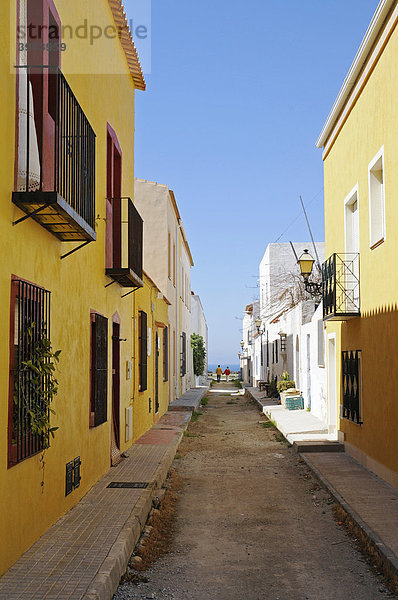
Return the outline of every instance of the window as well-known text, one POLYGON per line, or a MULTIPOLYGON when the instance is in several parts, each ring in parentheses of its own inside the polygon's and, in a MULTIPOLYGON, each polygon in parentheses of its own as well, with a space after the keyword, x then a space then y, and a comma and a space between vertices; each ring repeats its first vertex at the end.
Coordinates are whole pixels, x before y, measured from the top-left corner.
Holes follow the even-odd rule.
POLYGON ((318 365, 319 367, 323 367, 325 366, 324 355, 324 329, 323 320, 319 318, 318 323, 318 365))
POLYGON ((147 317, 147 315, 144 311, 140 311, 139 314, 139 391, 141 392, 147 390, 147 367, 148 345, 147 317))
POLYGON ((170 328, 166 327, 163 332, 163 378, 164 382, 167 382, 169 378, 168 376, 169 366, 169 340, 168 342, 169 334, 169 329, 170 328))
POLYGON ((97 427, 107 421, 107 400, 108 378, 108 319, 97 313, 91 313, 91 378, 90 401, 90 427, 97 427))
POLYGON ((181 376, 185 376, 187 371, 186 366, 186 333, 182 331, 181 336, 181 376))
POLYGON ((26 361, 35 361, 35 351, 40 348, 44 340, 49 339, 50 335, 50 292, 23 280, 13 279, 11 293, 10 370, 10 382, 8 442, 8 465, 11 466, 41 451, 44 447, 44 436, 32 433, 32 426, 30 412, 34 409, 36 414, 42 410, 44 415, 48 410, 43 399, 43 393, 46 389, 47 384, 45 376, 41 378, 38 385, 32 378, 32 371, 26 368, 26 361))
POLYGON ((385 196, 384 173, 384 146, 374 158, 369 165, 369 202, 370 224, 370 248, 373 249, 385 240, 386 229, 385 220, 385 196))
POLYGON ((174 242, 173 244, 173 284, 175 288, 176 286, 176 247, 174 242))
POLYGON ((120 209, 120 203, 116 203, 121 196, 122 166, 122 155, 116 134, 112 128, 108 124, 107 137, 107 188, 106 211, 106 267, 111 268, 115 265, 121 265, 121 241, 120 220, 121 216, 120 209))
POLYGON ((122 197, 121 189, 122 175, 122 153, 115 133, 108 123, 107 142, 107 179, 106 220, 106 274, 123 287, 142 287, 143 249, 143 220, 129 197, 122 197))
POLYGON ((171 235, 169 231, 168 234, 168 277, 171 281, 171 235))
POLYGON ((275 340, 275 361, 277 364, 279 360, 278 357, 278 340, 275 340))
POLYGON ((361 415, 362 411, 361 406, 361 353, 360 349, 355 351, 342 351, 342 369, 343 391, 343 395, 342 418, 345 418, 358 424, 362 424, 361 415))

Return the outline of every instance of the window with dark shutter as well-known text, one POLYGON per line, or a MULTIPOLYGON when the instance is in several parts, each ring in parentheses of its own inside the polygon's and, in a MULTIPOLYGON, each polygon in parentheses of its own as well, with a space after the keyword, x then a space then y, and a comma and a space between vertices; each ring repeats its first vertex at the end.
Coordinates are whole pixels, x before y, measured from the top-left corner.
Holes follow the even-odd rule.
POLYGON ((278 340, 275 340, 275 362, 278 363, 278 340))
POLYGON ((147 340, 148 336, 147 325, 147 315, 144 311, 140 311, 139 316, 139 391, 143 391, 147 390, 147 340))
POLYGON ((186 374, 186 333, 182 331, 181 336, 181 376, 185 376, 186 374))
POLYGON ((129 238, 128 248, 129 256, 129 266, 140 279, 142 279, 143 263, 143 220, 133 203, 129 201, 128 206, 128 216, 129 238))
POLYGON ((108 377, 108 319, 98 314, 93 314, 91 324, 91 400, 90 404, 91 406, 90 425, 95 427, 102 424, 107 421, 107 399, 108 377))
POLYGON ((169 336, 169 329, 167 326, 164 330, 163 337, 163 359, 164 373, 164 377, 163 375, 164 382, 168 382, 169 360, 169 344, 168 340, 169 336))

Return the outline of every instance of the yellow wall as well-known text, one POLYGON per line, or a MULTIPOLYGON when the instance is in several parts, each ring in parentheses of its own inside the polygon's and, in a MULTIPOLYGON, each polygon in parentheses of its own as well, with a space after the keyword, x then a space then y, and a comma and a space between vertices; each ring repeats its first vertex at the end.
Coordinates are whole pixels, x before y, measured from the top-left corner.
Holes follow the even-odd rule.
MULTIPOLYGON (((0 346, 0 389, 3 400, 0 406, 0 502, 1 526, 0 573, 5 571, 48 527, 80 500, 110 465, 111 363, 112 316, 117 312, 121 321, 121 337, 128 341, 121 344, 121 406, 120 410, 121 452, 133 442, 125 443, 125 407, 132 403, 136 382, 127 379, 125 365, 134 356, 133 296, 121 299, 126 290, 115 284, 105 289, 110 280, 105 274, 106 127, 108 121, 116 132, 123 152, 123 195, 133 197, 134 148, 134 85, 128 70, 126 60, 118 41, 97 40, 95 53, 83 57, 72 50, 62 55, 62 69, 96 134, 96 191, 97 241, 62 261, 59 257, 78 243, 62 243, 30 218, 13 228, 12 222, 23 215, 10 200, 14 188, 15 108, 15 75, 9 67, 16 59, 8 56, 10 47, 15 48, 16 40, 8 37, 16 30, 14 12, 10 15, 11 2, 1 2, 0 9, 2 32, 0 39, 0 103, 2 110, 1 132, 3 141, 0 150, 0 251, 3 259, 0 264, 0 331, 3 342, 0 346), (45 458, 45 486, 41 487, 41 472, 38 456, 32 457, 7 470, 8 379, 9 367, 9 326, 11 274, 28 280, 51 291, 51 335, 53 347, 62 351, 58 372, 59 392, 54 404, 56 414, 52 423, 59 428, 45 458), (95 428, 89 429, 90 309, 97 311, 109 319, 108 402, 108 422, 95 428), (82 461, 80 487, 65 498, 65 464, 79 455, 82 461), (73 72, 84 59, 86 70, 94 72, 99 60, 112 63, 121 75, 80 75, 73 72)), ((80 0, 57 0, 56 5, 63 23, 79 23, 88 16, 104 26, 113 22, 107 0, 100 0, 83 9, 80 0)), ((140 425, 141 431, 152 423, 146 422, 140 425)))
POLYGON ((398 96, 398 31, 395 30, 372 74, 325 160, 325 197, 326 255, 345 252, 344 225, 344 200, 357 183, 360 227, 360 273, 361 317, 342 323, 327 323, 327 333, 337 332, 338 393, 341 401, 341 350, 362 350, 362 382, 363 426, 356 425, 345 419, 341 419, 340 428, 345 434, 346 441, 371 458, 372 469, 377 470, 378 463, 392 473, 398 473, 398 440, 396 427, 398 422, 398 403, 396 399, 395 373, 398 369, 398 358, 395 347, 398 331, 397 299, 398 295, 398 272, 396 267, 398 252, 398 209, 397 205, 398 189, 398 114, 395 101, 398 96), (385 242, 371 251, 369 240, 369 214, 368 165, 384 144, 384 154, 386 237, 385 242))
POLYGON ((168 409, 168 396, 169 392, 168 383, 164 381, 163 365, 164 355, 163 351, 164 329, 168 324, 168 305, 153 282, 144 273, 144 287, 137 291, 135 295, 137 333, 138 331, 138 311, 144 311, 147 315, 147 328, 152 332, 148 336, 147 381, 147 391, 138 391, 139 375, 139 347, 138 332, 136 338, 135 369, 135 376, 136 386, 134 398, 134 440, 145 433, 149 428, 153 426, 168 409), (155 348, 156 332, 160 340, 158 381, 159 387, 159 412, 155 414, 155 348))

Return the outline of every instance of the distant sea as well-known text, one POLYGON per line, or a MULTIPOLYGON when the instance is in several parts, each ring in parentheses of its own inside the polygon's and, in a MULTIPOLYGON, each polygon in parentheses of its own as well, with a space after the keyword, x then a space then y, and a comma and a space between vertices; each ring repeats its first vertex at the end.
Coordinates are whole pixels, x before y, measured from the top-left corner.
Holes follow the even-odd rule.
MULTIPOLYGON (((220 365, 223 370, 224 371, 227 367, 228 366, 231 371, 234 372, 239 372, 240 368, 239 364, 232 364, 234 363, 224 364, 220 363, 220 365)), ((216 368, 217 368, 218 364, 209 364, 208 366, 208 370, 212 372, 215 372, 216 368)))

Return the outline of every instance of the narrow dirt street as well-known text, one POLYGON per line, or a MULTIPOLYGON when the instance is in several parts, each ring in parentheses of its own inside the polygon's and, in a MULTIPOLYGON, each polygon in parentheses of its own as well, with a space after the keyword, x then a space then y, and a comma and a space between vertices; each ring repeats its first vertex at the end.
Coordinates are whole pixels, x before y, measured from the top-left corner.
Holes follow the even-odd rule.
POLYGON ((183 480, 183 488, 178 502, 171 551, 140 576, 148 579, 137 584, 129 583, 119 587, 114 599, 201 600, 373 600, 392 597, 356 548, 355 543, 333 516, 333 501, 300 460, 287 446, 279 434, 259 411, 257 407, 242 396, 222 394, 221 389, 230 394, 237 391, 232 385, 220 384, 207 394, 208 401, 197 421, 191 424, 175 461, 175 467, 183 480))

